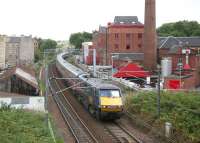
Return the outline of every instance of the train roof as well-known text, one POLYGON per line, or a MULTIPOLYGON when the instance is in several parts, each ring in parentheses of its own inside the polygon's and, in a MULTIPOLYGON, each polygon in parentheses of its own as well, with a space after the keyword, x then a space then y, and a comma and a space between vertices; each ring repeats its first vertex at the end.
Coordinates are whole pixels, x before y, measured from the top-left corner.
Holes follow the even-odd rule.
POLYGON ((68 53, 62 53, 58 55, 57 56, 57 60, 63 67, 71 72, 76 76, 78 76, 86 72, 84 72, 84 71, 79 68, 78 68, 75 66, 71 64, 64 59, 68 53))
POLYGON ((119 89, 119 87, 117 87, 117 86, 107 82, 101 79, 97 78, 88 78, 87 83, 94 87, 98 88, 101 89, 99 88, 104 89, 111 89, 109 88, 115 89, 119 89))
POLYGON ((64 58, 66 58, 68 53, 62 53, 58 55, 57 56, 57 60, 65 69, 69 71, 76 76, 83 80, 91 86, 94 87, 104 89, 111 89, 109 88, 115 89, 119 89, 119 87, 117 87, 117 86, 107 82, 103 80, 98 78, 94 78, 90 77, 88 79, 89 74, 85 72, 79 68, 66 61, 64 58), (86 76, 87 74, 87 78, 86 76))

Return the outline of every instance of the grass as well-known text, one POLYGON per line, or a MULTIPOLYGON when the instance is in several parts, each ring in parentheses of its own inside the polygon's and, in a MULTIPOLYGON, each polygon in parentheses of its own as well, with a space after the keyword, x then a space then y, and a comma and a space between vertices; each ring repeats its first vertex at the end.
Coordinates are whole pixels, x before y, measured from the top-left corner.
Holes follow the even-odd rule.
MULTIPOLYGON (((21 109, 12 109, 8 107, 4 107, 0 109, 0 142, 5 143, 54 143, 49 130, 46 124, 45 123, 45 117, 44 113, 35 112, 31 111, 25 111, 21 109)), ((58 142, 63 143, 60 140, 56 142, 58 142)))
POLYGON ((196 143, 200 142, 200 93, 196 92, 186 92, 188 93, 180 92, 161 92, 161 112, 160 119, 157 118, 157 93, 153 92, 142 92, 135 94, 136 95, 127 96, 126 101, 126 109, 130 112, 136 115, 142 119, 144 119, 148 121, 151 121, 151 125, 155 126, 156 127, 161 128, 163 127, 165 122, 171 122, 174 128, 173 132, 178 134, 179 136, 176 137, 177 141, 181 140, 186 143, 187 142, 196 143))

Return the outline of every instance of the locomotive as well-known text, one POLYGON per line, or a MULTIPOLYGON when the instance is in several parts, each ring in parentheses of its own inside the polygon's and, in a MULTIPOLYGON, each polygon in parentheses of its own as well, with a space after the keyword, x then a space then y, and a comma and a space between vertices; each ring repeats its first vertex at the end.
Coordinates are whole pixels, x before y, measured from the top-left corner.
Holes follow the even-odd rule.
POLYGON ((68 62, 67 62, 66 58, 70 55, 67 53, 62 53, 58 55, 57 56, 56 63, 56 67, 61 75, 63 76, 61 77, 67 77, 66 83, 67 85, 72 87, 72 91, 74 92, 77 97, 90 113, 91 114, 98 119, 116 119, 120 118, 123 114, 123 107, 122 96, 120 88, 116 86, 101 79, 92 77, 90 75, 79 68, 68 62), (73 80, 77 78, 79 82, 78 83, 73 80), (73 85, 77 85, 78 86, 73 86, 73 85))

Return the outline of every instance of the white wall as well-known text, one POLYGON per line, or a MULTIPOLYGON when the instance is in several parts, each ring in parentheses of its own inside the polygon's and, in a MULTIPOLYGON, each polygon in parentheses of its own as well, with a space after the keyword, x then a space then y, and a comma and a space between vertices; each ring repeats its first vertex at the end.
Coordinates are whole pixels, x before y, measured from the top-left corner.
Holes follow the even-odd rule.
POLYGON ((43 111, 43 112, 45 111, 45 107, 44 106, 45 102, 44 97, 3 97, 1 98, 0 99, 0 108, 2 105, 2 103, 4 103, 8 105, 11 105, 11 107, 18 108, 28 109, 38 111, 43 111))

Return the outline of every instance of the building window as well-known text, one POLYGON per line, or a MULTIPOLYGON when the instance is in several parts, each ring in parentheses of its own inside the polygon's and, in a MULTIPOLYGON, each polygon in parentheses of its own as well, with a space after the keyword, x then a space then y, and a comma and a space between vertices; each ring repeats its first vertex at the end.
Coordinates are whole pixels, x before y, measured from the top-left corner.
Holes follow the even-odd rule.
POLYGON ((119 45, 117 44, 115 44, 114 47, 115 49, 119 49, 119 45))
POLYGON ((130 33, 127 33, 126 36, 127 39, 130 39, 131 35, 130 33))
POLYGON ((141 39, 142 37, 142 33, 139 33, 138 35, 138 39, 141 39))
POLYGON ((138 44, 138 47, 141 48, 142 46, 142 44, 138 44))
POLYGON ((127 44, 126 47, 126 49, 130 49, 130 44, 127 44))
POLYGON ((119 34, 117 33, 115 33, 115 39, 118 39, 119 38, 119 34))

